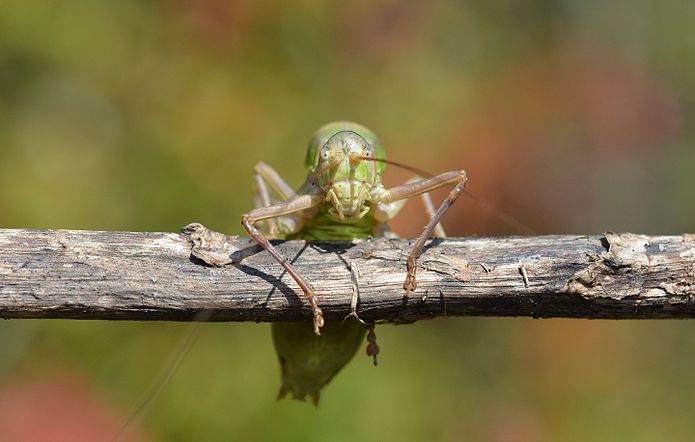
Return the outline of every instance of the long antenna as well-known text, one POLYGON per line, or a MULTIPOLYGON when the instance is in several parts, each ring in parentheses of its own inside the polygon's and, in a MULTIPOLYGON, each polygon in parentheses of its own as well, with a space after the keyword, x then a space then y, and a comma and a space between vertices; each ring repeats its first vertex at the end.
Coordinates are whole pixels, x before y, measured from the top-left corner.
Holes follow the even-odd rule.
MULTIPOLYGON (((496 207, 486 199, 471 192, 467 188, 463 188, 463 194, 477 203, 481 207, 488 211, 513 228, 522 233, 528 235, 537 234, 534 230, 512 216, 507 214, 496 207)), ((435 175, 418 168, 402 163, 391 160, 368 157, 359 157, 359 159, 380 162, 395 166, 411 172, 424 178, 429 178, 435 175)))
POLYGON ((463 194, 475 201, 483 208, 489 211, 506 223, 520 232, 527 235, 535 235, 536 233, 534 230, 510 215, 507 214, 494 206, 487 200, 475 194, 464 188, 463 194))
POLYGON ((434 176, 434 175, 428 172, 409 165, 391 160, 380 158, 371 157, 359 156, 358 159, 362 160, 380 162, 395 166, 411 172, 415 174, 424 178, 430 178, 434 176))

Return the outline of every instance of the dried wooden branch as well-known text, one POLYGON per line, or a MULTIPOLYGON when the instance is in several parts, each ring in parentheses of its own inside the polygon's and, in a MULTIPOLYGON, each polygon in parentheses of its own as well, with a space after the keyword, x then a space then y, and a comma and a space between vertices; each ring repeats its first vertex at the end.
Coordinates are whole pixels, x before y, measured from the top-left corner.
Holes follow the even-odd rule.
MULTIPOLYGON (((516 316, 606 318, 695 318, 695 235, 651 236, 628 234, 606 234, 597 236, 547 236, 499 238, 453 238, 431 241, 419 261, 418 290, 405 300, 402 287, 409 241, 379 239, 350 242, 279 241, 278 248, 314 283, 327 320, 342 320, 350 311, 351 301, 363 320, 404 322, 435 316, 516 316)), ((201 310, 210 310, 212 321, 261 321, 310 320, 311 314, 297 286, 271 257, 246 238, 229 237, 192 223, 181 234, 79 231, 0 230, 0 317, 150 320, 193 320, 201 310)))

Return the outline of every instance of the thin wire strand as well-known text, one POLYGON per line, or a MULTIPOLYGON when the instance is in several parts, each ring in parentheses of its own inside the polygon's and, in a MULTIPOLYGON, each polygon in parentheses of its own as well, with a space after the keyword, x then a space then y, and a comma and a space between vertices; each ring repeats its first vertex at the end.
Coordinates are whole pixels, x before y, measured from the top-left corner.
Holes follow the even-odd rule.
POLYGON ((121 426, 117 434, 113 437, 112 441, 117 442, 125 440, 125 437, 132 426, 147 410, 152 403, 162 392, 169 383, 182 363, 201 330, 202 324, 206 322, 211 318, 213 311, 207 309, 197 312, 193 319, 193 323, 188 331, 181 340, 177 350, 172 354, 157 376, 146 391, 140 398, 137 403, 121 426))

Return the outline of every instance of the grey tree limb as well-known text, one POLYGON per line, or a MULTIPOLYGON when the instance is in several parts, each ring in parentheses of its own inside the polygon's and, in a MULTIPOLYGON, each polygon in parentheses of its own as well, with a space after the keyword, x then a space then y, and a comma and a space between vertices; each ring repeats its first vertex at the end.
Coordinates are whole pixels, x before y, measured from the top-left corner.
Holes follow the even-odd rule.
MULTIPOLYGON (((695 318, 695 235, 661 236, 609 233, 593 236, 562 235, 496 238, 456 238, 430 240, 418 264, 418 288, 407 300, 404 296, 405 261, 411 241, 379 239, 348 242, 279 241, 276 245, 314 284, 327 320, 342 320, 354 305, 364 321, 405 322, 439 316, 518 316, 632 319, 643 318, 695 318)), ((51 318, 188 321, 199 317, 200 311, 210 311, 206 318, 215 321, 274 321, 311 320, 311 313, 295 283, 270 256, 247 238, 224 235, 192 223, 181 234, 52 230, 47 231, 0 229, 0 318, 51 318)))

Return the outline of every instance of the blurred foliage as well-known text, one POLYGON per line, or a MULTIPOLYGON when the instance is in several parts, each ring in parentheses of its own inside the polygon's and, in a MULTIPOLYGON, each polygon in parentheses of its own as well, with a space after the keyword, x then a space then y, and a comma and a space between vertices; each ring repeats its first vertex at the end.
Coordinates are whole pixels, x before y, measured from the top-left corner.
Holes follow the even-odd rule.
MULTIPOLYGON (((610 230, 668 234, 694 231, 695 127, 689 121, 695 110, 695 4, 676 1, 496 1, 465 5, 459 2, 355 1, 342 4, 205 0, 32 2, 5 0, 0 15, 0 224, 3 228, 69 228, 115 230, 172 231, 194 220, 228 233, 240 234, 239 216, 251 206, 252 165, 261 160, 275 166, 290 183, 301 184, 304 144, 315 129, 331 120, 352 119, 379 133, 391 158, 433 171, 466 168, 471 190, 540 233, 597 233, 610 230)), ((378 368, 360 356, 325 390, 320 409, 289 401, 274 401, 280 378, 267 325, 209 324, 177 375, 139 424, 143 440, 558 440, 695 440, 694 336, 691 321, 606 322, 602 321, 450 318, 407 326, 377 328, 383 354, 378 368)), ((19 387, 34 379, 42 386, 58 381, 57 392, 87 390, 117 422, 147 387, 188 326, 176 324, 57 321, 13 321, 0 323, 0 433, 15 416, 31 416, 37 429, 48 412, 30 409, 36 400, 15 401, 19 387)), ((451 235, 515 234, 511 228, 469 200, 460 201, 444 223, 451 235)), ((425 218, 418 204, 409 204, 393 227, 405 237, 417 233, 425 218)), ((67 427, 100 423, 105 439, 115 430, 103 419, 68 412, 62 421, 67 427)), ((51 394, 49 387, 32 387, 23 394, 39 396, 51 394)), ((65 400, 63 407, 80 410, 89 400, 65 400)), ((386 183, 406 179, 408 175, 390 170, 386 183)))

